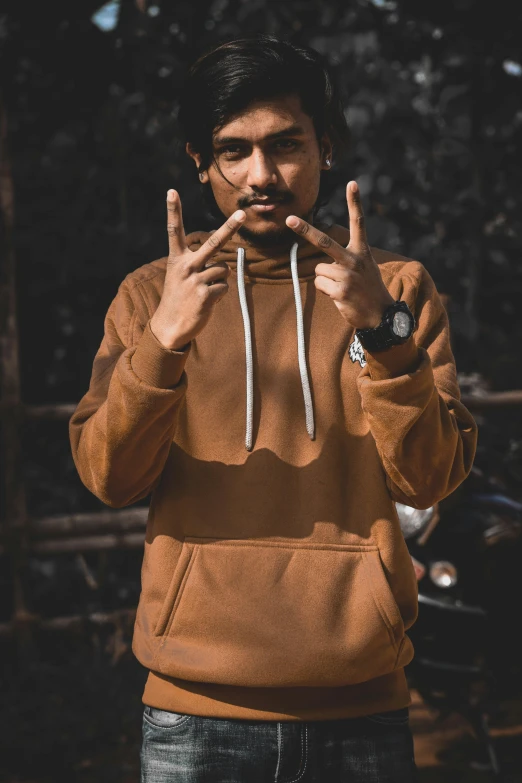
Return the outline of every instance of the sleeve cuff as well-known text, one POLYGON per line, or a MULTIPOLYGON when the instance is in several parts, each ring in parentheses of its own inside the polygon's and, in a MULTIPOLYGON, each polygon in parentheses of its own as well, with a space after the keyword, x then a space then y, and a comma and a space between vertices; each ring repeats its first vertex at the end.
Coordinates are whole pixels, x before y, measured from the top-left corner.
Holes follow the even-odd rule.
POLYGON ((131 359, 131 365, 134 372, 141 381, 153 387, 167 389, 176 386, 180 381, 183 373, 186 360, 190 350, 190 342, 183 350, 177 351, 169 350, 160 343, 153 333, 148 322, 141 338, 131 359))
POLYGON ((372 353, 365 351, 370 376, 372 380, 385 380, 390 379, 413 372, 417 369, 422 358, 421 353, 412 336, 406 343, 392 348, 386 351, 372 353))

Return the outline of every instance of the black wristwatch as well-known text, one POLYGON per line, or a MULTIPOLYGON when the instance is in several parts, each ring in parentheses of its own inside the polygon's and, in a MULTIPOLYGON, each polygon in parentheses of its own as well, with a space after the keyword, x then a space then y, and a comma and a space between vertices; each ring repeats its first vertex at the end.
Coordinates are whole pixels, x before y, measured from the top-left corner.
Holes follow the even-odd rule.
POLYGON ((397 301, 385 310, 380 324, 374 328, 356 330, 356 334, 363 347, 371 353, 385 351, 394 346, 402 344, 407 341, 412 334, 416 326, 415 319, 408 306, 404 301, 397 301))

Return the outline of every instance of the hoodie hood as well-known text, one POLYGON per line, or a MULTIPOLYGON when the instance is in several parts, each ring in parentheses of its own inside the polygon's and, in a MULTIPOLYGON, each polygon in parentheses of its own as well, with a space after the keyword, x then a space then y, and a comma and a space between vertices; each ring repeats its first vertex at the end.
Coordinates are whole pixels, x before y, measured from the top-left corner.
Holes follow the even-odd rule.
MULTIPOLYGON (((276 280, 286 280, 291 281, 292 275, 290 264, 290 245, 272 248, 261 248, 248 244, 239 234, 235 234, 227 243, 213 258, 218 262, 225 262, 233 272, 237 272, 238 251, 243 248, 245 252, 245 279, 276 280)), ((315 273, 315 266, 324 258, 325 254, 302 237, 295 235, 295 244, 297 244, 297 258, 299 278, 313 277, 315 273)), ((317 228, 327 234, 339 244, 347 245, 349 240, 349 233, 348 229, 338 225, 329 226, 319 223, 317 228)), ((188 235, 187 241, 191 250, 195 251, 206 241, 212 232, 205 232, 199 231, 188 235)))

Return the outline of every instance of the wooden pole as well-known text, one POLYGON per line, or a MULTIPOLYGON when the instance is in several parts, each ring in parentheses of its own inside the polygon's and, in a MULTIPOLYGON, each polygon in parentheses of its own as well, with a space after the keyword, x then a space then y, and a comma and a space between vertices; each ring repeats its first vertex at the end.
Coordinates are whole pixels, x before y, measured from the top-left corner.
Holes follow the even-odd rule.
POLYGON ((37 406, 24 406, 24 412, 25 416, 30 419, 61 420, 69 421, 77 406, 75 403, 64 403, 62 404, 52 404, 37 406))
POLYGON ((522 405, 522 390, 512 390, 508 391, 490 392, 481 395, 463 395, 462 400, 463 404, 470 409, 497 408, 522 405))
POLYGON ((143 548, 145 536, 143 531, 135 533, 121 533, 84 537, 76 537, 36 541, 31 542, 29 549, 31 553, 43 554, 70 553, 78 553, 90 551, 99 551, 119 549, 130 549, 143 548))
MULTIPOLYGON (((462 394, 462 402, 471 409, 517 406, 522 404, 522 390, 509 390, 505 391, 488 392, 480 395, 468 394, 462 394)), ((77 407, 76 403, 49 404, 40 406, 30 405, 25 406, 19 401, 18 406, 19 415, 32 420, 53 420, 68 421, 77 407)), ((0 400, 0 411, 10 416, 17 407, 12 401, 0 400)))
POLYGON ((95 533, 119 533, 134 530, 140 530, 144 532, 149 510, 144 507, 132 507, 119 510, 101 510, 96 512, 77 514, 58 515, 31 520, 31 539, 44 539, 65 536, 83 536, 95 533))
MULTIPOLYGON (((134 620, 136 613, 136 609, 131 608, 127 609, 116 610, 113 612, 96 612, 84 615, 77 615, 65 617, 51 618, 41 618, 37 615, 29 615, 26 619, 26 623, 43 630, 68 630, 85 627, 89 625, 96 625, 119 624, 122 620, 130 622, 134 620)), ((16 632, 16 624, 14 621, 0 624, 0 636, 10 635, 16 632)))

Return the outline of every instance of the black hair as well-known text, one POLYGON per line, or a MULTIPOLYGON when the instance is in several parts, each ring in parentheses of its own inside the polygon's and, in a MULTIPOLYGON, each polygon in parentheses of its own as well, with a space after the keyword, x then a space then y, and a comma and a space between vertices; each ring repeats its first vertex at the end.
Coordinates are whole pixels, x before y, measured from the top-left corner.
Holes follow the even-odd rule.
MULTIPOLYGON (((255 101, 287 95, 298 95, 303 111, 312 118, 318 142, 327 133, 337 155, 341 157, 348 151, 350 135, 337 89, 330 71, 322 56, 313 49, 299 46, 269 35, 257 35, 223 43, 200 56, 190 68, 180 99, 178 119, 186 140, 194 151, 201 155, 200 171, 206 170, 214 161, 212 142, 213 135, 231 119, 255 101)), ((208 206, 212 207, 213 197, 207 192, 210 186, 202 186, 208 206)))
POLYGON ((312 118, 318 140, 327 132, 333 145, 341 151, 347 149, 349 142, 349 132, 338 93, 331 74, 321 55, 313 49, 298 46, 270 35, 258 35, 221 44, 201 56, 190 68, 181 97, 178 117, 186 138, 194 151, 201 154, 204 170, 212 163, 212 135, 254 101, 292 94, 299 95, 303 111, 312 118))

